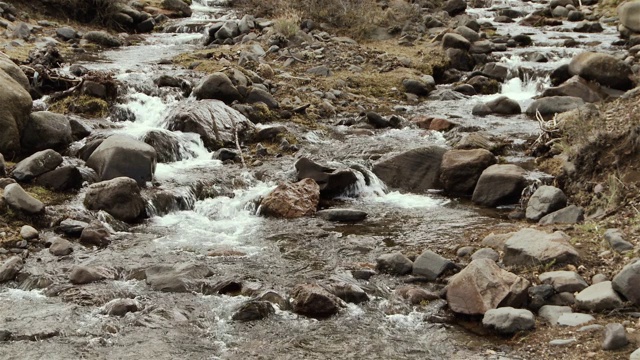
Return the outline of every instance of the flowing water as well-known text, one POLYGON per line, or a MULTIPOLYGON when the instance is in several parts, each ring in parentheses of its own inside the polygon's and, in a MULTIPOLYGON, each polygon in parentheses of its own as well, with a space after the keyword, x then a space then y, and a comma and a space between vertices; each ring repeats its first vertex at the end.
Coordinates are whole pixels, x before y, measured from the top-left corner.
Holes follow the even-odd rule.
MULTIPOLYGON (((151 81, 160 73, 195 78, 199 76, 161 61, 199 47, 205 25, 214 19, 229 19, 235 15, 215 1, 194 1, 194 15, 167 26, 168 32, 146 35, 140 44, 99 54, 99 60, 82 63, 90 69, 114 71, 127 88, 122 107, 134 114, 133 120, 118 122, 117 131, 141 138, 151 130, 168 132, 178 139, 183 160, 158 166, 154 177, 159 187, 180 195, 182 203, 166 215, 149 206, 155 216, 127 232, 118 232, 108 250, 76 249, 73 258, 55 259, 46 251, 31 258, 24 269, 34 277, 63 283, 73 263, 115 267, 121 271, 121 280, 85 285, 79 292, 48 298, 41 290, 0 289, 0 302, 13 313, 5 327, 24 336, 24 340, 0 345, 3 358, 73 359, 77 358, 236 359, 256 358, 273 359, 392 359, 399 358, 452 359, 498 358, 485 352, 492 344, 451 325, 426 320, 442 311, 443 303, 436 301, 424 307, 413 307, 391 296, 392 289, 403 283, 400 279, 383 275, 374 276, 369 282, 357 282, 368 291, 372 301, 359 305, 351 304, 338 315, 320 322, 280 309, 269 319, 250 323, 231 322, 231 314, 248 296, 156 293, 129 274, 153 265, 193 262, 208 264, 215 272, 214 278, 230 277, 260 289, 272 289, 285 295, 297 283, 330 278, 356 283, 348 271, 366 263, 374 263, 377 256, 399 250, 418 253, 432 246, 454 250, 472 230, 495 226, 502 221, 498 213, 475 208, 466 201, 442 197, 438 193, 410 194, 389 190, 369 170, 372 156, 435 144, 445 146, 446 141, 440 133, 409 128, 378 131, 366 136, 352 132, 349 127, 337 126, 330 131, 311 131, 298 135, 303 149, 295 156, 307 156, 319 162, 344 167, 359 166, 359 183, 341 198, 342 206, 368 211, 368 220, 358 224, 333 224, 318 218, 283 220, 259 217, 256 201, 294 173, 292 157, 279 158, 250 171, 226 165, 214 160, 196 135, 165 130, 164 117, 180 96, 170 91, 158 90, 151 81), (146 309, 120 319, 102 315, 99 307, 75 305, 79 298, 93 304, 117 297, 135 297, 146 309), (203 181, 220 196, 208 198, 198 197, 193 184, 203 181), (234 256, 207 256, 213 252, 234 256)), ((581 41, 582 35, 570 31, 572 24, 551 28, 535 28, 495 23, 498 34, 530 33, 535 46, 507 51, 496 56, 512 70, 499 95, 473 97, 469 100, 427 101, 406 109, 407 114, 426 114, 450 118, 464 126, 470 126, 514 140, 537 135, 537 123, 523 116, 477 118, 470 115, 472 106, 502 94, 519 101, 524 108, 548 83, 548 73, 588 46, 604 52, 615 38, 615 29, 607 26, 603 34, 589 35, 590 46, 581 41), (561 48, 564 38, 575 37, 583 44, 580 48, 561 48), (543 63, 529 62, 528 53, 543 52, 550 61, 543 63)), ((546 5, 527 2, 493 2, 494 8, 467 9, 481 21, 492 21, 496 8, 504 6, 529 12, 546 5)))

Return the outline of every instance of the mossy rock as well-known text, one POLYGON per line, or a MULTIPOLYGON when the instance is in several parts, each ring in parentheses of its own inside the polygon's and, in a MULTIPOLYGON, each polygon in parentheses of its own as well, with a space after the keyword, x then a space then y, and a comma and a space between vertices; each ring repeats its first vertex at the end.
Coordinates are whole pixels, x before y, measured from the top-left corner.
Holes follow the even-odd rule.
POLYGON ((105 117, 108 113, 109 105, 105 100, 95 97, 84 95, 80 95, 78 96, 70 96, 51 104, 49 110, 53 112, 64 114, 80 114, 94 118, 100 118, 105 117))

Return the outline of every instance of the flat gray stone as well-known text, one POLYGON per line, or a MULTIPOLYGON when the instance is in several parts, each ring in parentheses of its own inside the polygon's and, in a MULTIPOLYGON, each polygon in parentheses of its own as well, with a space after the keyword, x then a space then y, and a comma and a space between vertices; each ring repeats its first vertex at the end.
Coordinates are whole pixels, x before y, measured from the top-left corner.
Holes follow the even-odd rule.
POLYGON ((321 217, 328 221, 341 222, 357 222, 365 220, 367 216, 367 213, 363 211, 354 209, 326 209, 326 210, 317 211, 316 215, 321 217))
POLYGON ((575 224, 584 221, 584 209, 575 205, 571 205, 564 208, 548 214, 543 217, 539 220, 539 224, 543 225, 560 224, 575 224))
POLYGON ((17 256, 13 256, 4 262, 0 267, 0 283, 12 280, 14 279, 23 267, 23 262, 21 257, 17 256))
POLYGON ((581 313, 562 313, 558 319, 558 325, 563 326, 579 326, 590 322, 596 320, 592 315, 581 313))
POLYGON ((501 307, 503 308, 492 309, 488 310, 484 315, 482 322, 483 326, 492 329, 501 334, 512 334, 519 331, 530 330, 535 327, 535 317, 529 310, 523 309, 517 309, 510 307, 501 307))
POLYGON ((575 331, 582 332, 589 332, 602 331, 604 328, 604 326, 599 324, 594 324, 590 325, 582 326, 575 331))
POLYGON ((576 306, 580 309, 594 311, 598 311, 614 309, 621 307, 623 303, 619 295, 614 291, 611 281, 605 281, 590 286, 579 293, 576 297, 576 306))
POLYGON ((567 306, 545 305, 540 308, 538 312, 538 316, 543 319, 551 325, 554 326, 558 324, 558 320, 562 314, 567 313, 572 313, 571 307, 567 306))
POLYGON ((546 283, 551 284, 558 293, 564 292, 568 292, 572 293, 581 291, 588 287, 588 285, 584 279, 578 274, 572 271, 554 271, 552 272, 546 272, 539 275, 539 279, 542 283, 546 283))
POLYGON ((565 263, 574 264, 579 260, 579 255, 575 248, 567 241, 571 238, 562 232, 558 231, 553 233, 549 233, 529 228, 524 228, 515 233, 505 242, 504 249, 505 253, 503 259, 503 264, 511 266, 526 266, 548 264, 552 262, 555 264, 561 264, 565 263))
POLYGON ((437 279, 441 275, 448 270, 455 268, 455 264, 447 259, 429 250, 426 250, 414 261, 412 273, 415 275, 423 276, 432 281, 437 279))
POLYGON ((624 239, 623 236, 622 231, 618 229, 607 229, 604 234, 604 238, 608 243, 611 248, 618 253, 621 253, 633 250, 634 249, 634 245, 624 239))
POLYGON ((603 350, 616 350, 621 348, 625 346, 629 343, 627 336, 626 331, 623 325, 619 323, 610 323, 605 326, 605 331, 602 346, 603 350))
POLYGON ((484 258, 492 260, 496 262, 498 262, 500 257, 499 253, 494 250, 490 248, 484 248, 477 250, 471 257, 472 261, 473 260, 484 258))
POLYGON ((640 261, 635 261, 625 266, 613 279, 612 283, 613 289, 620 293, 628 300, 632 302, 636 305, 640 305, 640 286, 637 285, 640 283, 640 261))
POLYGON ((404 275, 410 273, 412 270, 413 264, 411 260, 404 255, 399 252, 395 252, 397 253, 386 254, 379 256, 376 261, 377 261, 376 270, 394 275, 404 275))
POLYGON ((640 348, 637 348, 630 356, 630 360, 640 360, 640 348))
POLYGON ((30 195, 18 184, 14 183, 15 184, 10 184, 5 187, 3 196, 6 203, 13 208, 28 214, 37 214, 44 211, 44 204, 30 195))
POLYGON ((567 198, 563 191, 555 187, 551 186, 543 185, 536 190, 529 200, 527 205, 525 215, 527 219, 534 221, 539 221, 544 216, 565 207, 567 203, 567 198))
POLYGON ((549 345, 554 346, 566 346, 574 343, 578 340, 574 338, 569 338, 571 339, 556 339, 549 342, 549 345))

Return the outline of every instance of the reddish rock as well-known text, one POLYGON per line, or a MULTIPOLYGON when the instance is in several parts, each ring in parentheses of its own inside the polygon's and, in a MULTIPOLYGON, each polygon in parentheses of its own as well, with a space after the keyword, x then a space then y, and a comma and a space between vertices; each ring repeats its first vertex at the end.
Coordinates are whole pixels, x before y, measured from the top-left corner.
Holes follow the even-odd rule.
POLYGON ((271 216, 285 218, 294 218, 312 215, 316 212, 320 196, 320 188, 314 180, 306 178, 296 183, 289 183, 281 184, 264 198, 261 203, 261 212, 266 216, 271 216))

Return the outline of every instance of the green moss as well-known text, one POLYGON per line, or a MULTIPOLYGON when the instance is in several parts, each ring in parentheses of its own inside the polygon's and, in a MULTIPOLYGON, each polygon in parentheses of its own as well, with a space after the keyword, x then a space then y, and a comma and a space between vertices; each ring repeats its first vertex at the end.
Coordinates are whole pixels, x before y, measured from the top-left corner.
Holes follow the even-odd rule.
POLYGON ((64 114, 74 113, 77 114, 82 114, 89 117, 96 118, 107 117, 109 106, 105 100, 98 98, 85 95, 73 95, 51 104, 49 110, 53 112, 64 114))
POLYGON ((42 202, 46 205, 60 205, 69 200, 75 195, 70 193, 55 192, 40 186, 30 185, 25 185, 24 187, 27 192, 32 196, 42 202))

